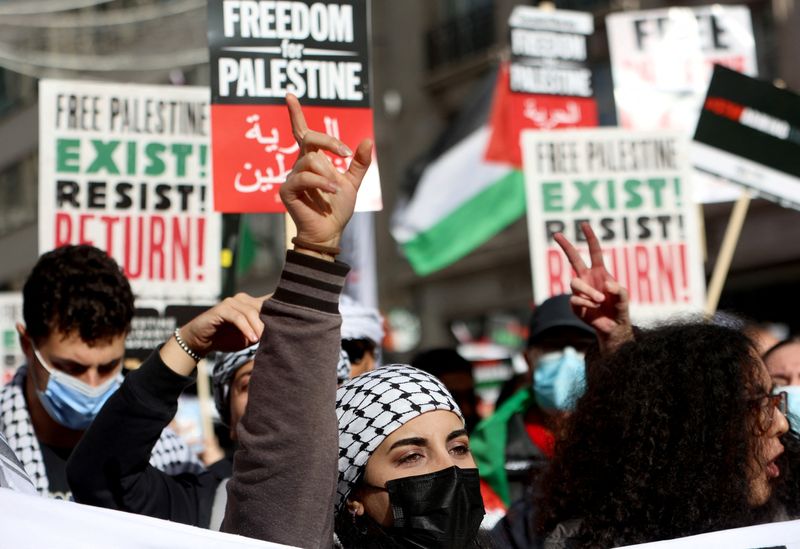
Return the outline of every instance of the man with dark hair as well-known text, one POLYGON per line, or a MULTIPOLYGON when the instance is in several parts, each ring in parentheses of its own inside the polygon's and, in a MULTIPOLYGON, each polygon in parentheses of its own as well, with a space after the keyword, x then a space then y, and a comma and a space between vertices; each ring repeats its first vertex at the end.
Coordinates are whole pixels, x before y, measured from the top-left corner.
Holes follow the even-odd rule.
MULTIPOLYGON (((30 274, 23 288, 23 314, 25 325, 17 324, 21 346, 28 362, 0 393, 0 429, 23 465, 39 493, 62 499, 71 498, 65 471, 66 460, 104 403, 121 383, 125 343, 133 315, 133 295, 129 284, 116 262, 99 249, 86 245, 62 247, 42 255, 30 274)), ((172 431, 165 430, 153 451, 151 463, 161 469, 175 473, 200 468, 187 447, 172 431)))

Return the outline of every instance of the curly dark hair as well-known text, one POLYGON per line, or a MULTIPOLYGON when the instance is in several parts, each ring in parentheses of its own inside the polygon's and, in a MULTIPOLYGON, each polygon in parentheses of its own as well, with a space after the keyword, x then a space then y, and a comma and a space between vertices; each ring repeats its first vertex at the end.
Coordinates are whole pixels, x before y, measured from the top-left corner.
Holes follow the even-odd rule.
POLYGON ((43 254, 35 265, 23 287, 23 315, 27 332, 37 344, 56 331, 66 334, 77 332, 82 340, 90 345, 99 342, 104 342, 129 331, 134 309, 134 300, 130 285, 117 263, 101 250, 89 245, 67 245, 43 254))
POLYGON ((748 502, 751 459, 758 447, 757 408, 752 405, 753 394, 758 392, 758 369, 762 367, 753 343, 738 330, 697 322, 668 325, 640 332, 636 341, 623 345, 615 354, 587 368, 587 388, 557 441, 554 459, 544 479, 542 496, 538 503, 538 531, 544 536, 562 522, 580 520, 577 546, 602 547, 640 543, 753 524, 767 520, 775 510, 766 505, 755 509, 748 502))

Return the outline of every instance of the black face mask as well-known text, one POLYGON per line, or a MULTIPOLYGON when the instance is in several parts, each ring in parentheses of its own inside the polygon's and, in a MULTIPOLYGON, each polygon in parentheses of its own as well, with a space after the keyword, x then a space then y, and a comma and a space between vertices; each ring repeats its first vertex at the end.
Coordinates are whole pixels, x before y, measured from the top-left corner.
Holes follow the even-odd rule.
POLYGON ((485 512, 480 489, 478 468, 464 469, 454 466, 433 473, 396 479, 387 482, 386 486, 393 514, 393 525, 385 530, 400 546, 418 549, 453 549, 466 547, 475 539, 485 512))

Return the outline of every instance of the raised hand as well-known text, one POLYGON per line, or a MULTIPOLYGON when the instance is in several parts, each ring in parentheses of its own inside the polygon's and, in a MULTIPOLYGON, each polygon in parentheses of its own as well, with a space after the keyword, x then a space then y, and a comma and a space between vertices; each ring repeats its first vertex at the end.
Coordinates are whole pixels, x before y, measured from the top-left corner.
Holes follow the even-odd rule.
POLYGON ((259 341, 264 326, 259 315, 262 304, 268 296, 254 297, 244 293, 240 293, 232 297, 227 298, 215 306, 194 318, 181 328, 181 336, 188 346, 197 353, 202 355, 212 351, 232 352, 240 350, 259 341))
MULTIPOLYGON (((271 296, 254 297, 240 292, 236 296, 227 298, 215 306, 196 317, 180 328, 181 338, 191 350, 201 356, 213 351, 231 352, 240 350, 260 340, 264 327, 259 315, 262 303, 271 296)), ((171 337, 160 350, 161 357, 165 364, 174 371, 182 375, 188 375, 193 371, 196 364, 179 345, 174 337, 171 337)))
POLYGON ((582 223, 581 229, 587 240, 592 267, 587 267, 580 255, 570 241, 561 232, 553 236, 569 260, 577 276, 571 280, 570 285, 573 293, 570 302, 574 312, 595 329, 602 352, 610 352, 624 342, 633 338, 633 333, 629 313, 629 300, 627 290, 617 282, 605 267, 600 244, 589 223, 582 223))
POLYGON ((297 228, 297 237, 313 244, 330 247, 338 246, 342 232, 353 213, 357 192, 371 162, 372 142, 366 139, 360 143, 354 153, 337 138, 308 129, 298 98, 290 94, 286 98, 294 136, 300 147, 300 155, 285 183, 281 186, 280 195, 297 228), (346 173, 340 173, 323 151, 328 151, 344 157, 353 156, 351 163, 346 173))

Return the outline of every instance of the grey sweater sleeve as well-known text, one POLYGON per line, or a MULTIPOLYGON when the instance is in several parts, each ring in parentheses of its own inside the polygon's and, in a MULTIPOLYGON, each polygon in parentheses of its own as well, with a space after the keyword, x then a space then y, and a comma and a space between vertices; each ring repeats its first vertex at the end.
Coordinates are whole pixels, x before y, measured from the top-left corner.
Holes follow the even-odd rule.
POLYGON ((349 268, 343 263, 331 263, 289 250, 280 282, 272 298, 264 303, 260 316, 265 325, 250 383, 246 412, 237 428, 239 447, 234 458, 234 474, 228 485, 228 500, 222 530, 254 538, 306 548, 331 548, 333 537, 333 510, 337 482, 338 430, 335 412, 336 374, 340 345, 339 295, 349 268))

